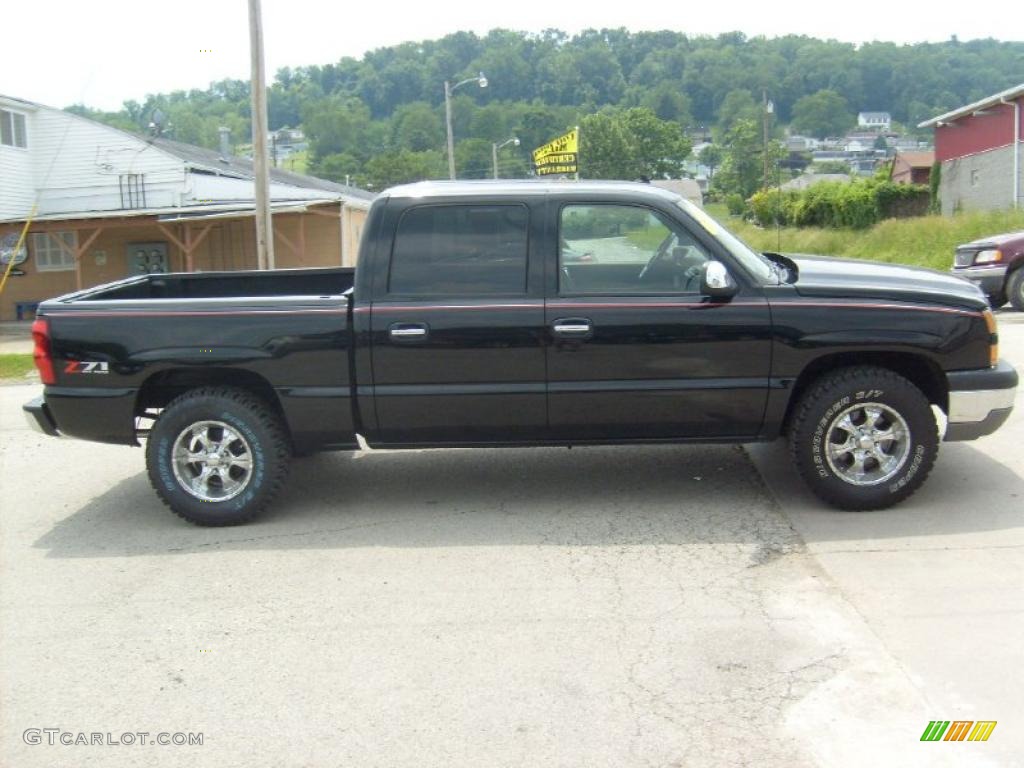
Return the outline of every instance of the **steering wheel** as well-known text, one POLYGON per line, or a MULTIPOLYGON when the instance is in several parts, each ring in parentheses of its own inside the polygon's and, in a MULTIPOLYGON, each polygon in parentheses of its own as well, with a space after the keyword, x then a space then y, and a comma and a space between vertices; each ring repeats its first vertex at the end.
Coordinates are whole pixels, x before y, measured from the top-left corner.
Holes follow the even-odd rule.
POLYGON ((643 281, 650 271, 653 265, 667 256, 669 252, 668 248, 669 238, 667 238, 659 247, 639 273, 638 280, 643 281))

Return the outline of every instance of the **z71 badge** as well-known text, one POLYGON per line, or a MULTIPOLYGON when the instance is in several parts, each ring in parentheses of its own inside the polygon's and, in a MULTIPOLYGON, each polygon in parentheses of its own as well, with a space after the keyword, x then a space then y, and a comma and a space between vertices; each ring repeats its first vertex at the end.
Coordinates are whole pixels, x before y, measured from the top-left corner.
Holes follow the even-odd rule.
POLYGON ((69 361, 64 370, 64 373, 71 374, 109 374, 109 366, 108 362, 94 361, 69 361))

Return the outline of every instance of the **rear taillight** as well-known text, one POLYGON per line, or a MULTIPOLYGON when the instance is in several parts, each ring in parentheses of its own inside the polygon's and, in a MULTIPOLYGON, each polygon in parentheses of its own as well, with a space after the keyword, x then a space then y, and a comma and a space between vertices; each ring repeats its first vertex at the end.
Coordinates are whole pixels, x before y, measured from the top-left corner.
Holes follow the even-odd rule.
POLYGON ((999 355, 999 350, 997 324, 994 315, 991 310, 984 310, 984 316, 990 339, 990 365, 994 366, 998 363, 999 355))
POLYGON ((56 383, 53 362, 51 356, 48 321, 44 318, 37 318, 32 324, 32 335, 34 342, 33 359, 43 384, 52 385, 56 383))

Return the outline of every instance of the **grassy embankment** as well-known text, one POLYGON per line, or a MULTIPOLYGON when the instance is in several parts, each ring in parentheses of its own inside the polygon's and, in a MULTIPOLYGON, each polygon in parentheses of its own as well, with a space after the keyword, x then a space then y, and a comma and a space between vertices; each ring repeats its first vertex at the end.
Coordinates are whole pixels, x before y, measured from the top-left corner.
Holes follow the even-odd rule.
POLYGON ((34 370, 34 364, 32 354, 27 354, 8 353, 4 354, 0 354, 0 379, 21 379, 34 370))
POLYGON ((966 212, 949 217, 933 215, 908 219, 889 219, 864 230, 785 227, 781 229, 781 245, 776 230, 763 228, 729 215, 723 205, 708 204, 707 211, 756 250, 828 255, 913 265, 945 270, 951 268, 955 246, 989 235, 1024 230, 1024 211, 966 212))

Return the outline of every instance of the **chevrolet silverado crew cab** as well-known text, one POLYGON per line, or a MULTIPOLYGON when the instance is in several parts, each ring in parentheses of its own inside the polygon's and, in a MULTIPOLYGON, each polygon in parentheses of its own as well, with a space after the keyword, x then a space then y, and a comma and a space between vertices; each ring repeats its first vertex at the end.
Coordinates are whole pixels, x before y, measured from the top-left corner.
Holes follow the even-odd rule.
POLYGON ((966 280, 933 271, 873 263, 756 253, 681 197, 645 184, 527 181, 417 184, 390 189, 374 200, 355 268, 144 275, 43 302, 33 328, 36 362, 45 387, 43 396, 24 406, 32 422, 46 433, 131 446, 144 441, 149 478, 159 497, 182 518, 208 526, 243 522, 264 508, 283 484, 291 457, 326 450, 358 450, 360 435, 371 448, 752 442, 788 436, 795 465, 814 493, 837 508, 880 509, 904 499, 920 486, 936 461, 942 421, 945 440, 970 440, 994 432, 1011 413, 1018 374, 999 358, 995 321, 980 290, 966 280))

